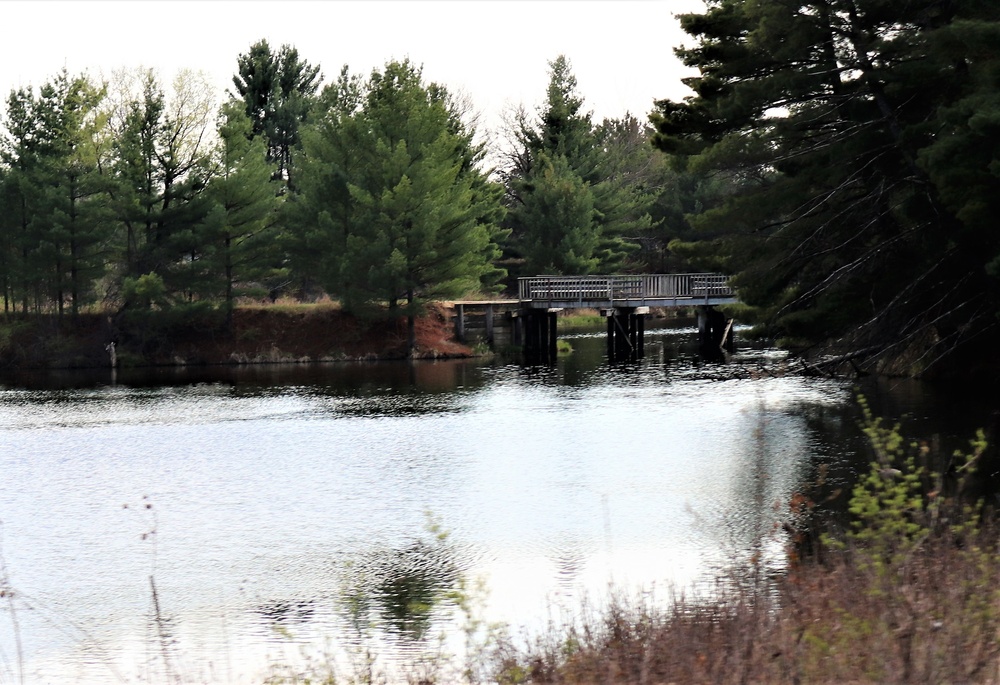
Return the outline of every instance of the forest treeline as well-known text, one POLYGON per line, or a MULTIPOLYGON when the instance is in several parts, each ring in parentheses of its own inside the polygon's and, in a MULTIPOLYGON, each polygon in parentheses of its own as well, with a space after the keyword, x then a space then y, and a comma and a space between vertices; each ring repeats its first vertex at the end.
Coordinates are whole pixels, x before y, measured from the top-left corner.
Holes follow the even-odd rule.
POLYGON ((239 297, 331 296, 353 313, 415 316, 429 300, 500 291, 519 275, 629 273, 706 269, 729 273, 756 331, 802 350, 836 350, 862 365, 902 359, 910 370, 927 370, 967 342, 996 334, 1000 238, 993 225, 1000 194, 1000 6, 985 1, 822 0, 788 3, 711 0, 705 12, 680 16, 692 43, 675 51, 698 75, 685 80, 695 93, 681 102, 660 101, 648 115, 593 121, 565 56, 550 62, 548 89, 539 108, 513 110, 500 133, 479 130, 473 103, 424 78, 420 66, 404 59, 359 76, 345 67, 331 80, 288 44, 276 49, 262 40, 235 58, 233 87, 220 97, 194 72, 182 72, 169 84, 150 71, 123 72, 106 82, 62 72, 37 88, 16 88, 7 97, 0 152, 0 278, 5 313, 147 312, 212 307, 229 313, 239 297))
POLYGON ((107 83, 63 71, 38 88, 17 88, 7 97, 0 171, 0 268, 4 313, 47 312, 69 317, 92 308, 113 312, 218 307, 230 311, 240 296, 310 298, 325 293, 356 314, 415 315, 430 300, 499 291, 510 276, 540 272, 647 271, 668 269, 667 242, 683 231, 685 213, 699 201, 703 183, 677 171, 649 143, 652 128, 631 115, 595 124, 586 113, 567 59, 554 59, 545 104, 536 112, 519 111, 511 116, 510 145, 504 151, 488 148, 469 102, 424 79, 420 67, 408 61, 392 61, 363 78, 345 68, 330 82, 291 45, 275 49, 262 40, 236 59, 233 86, 221 103, 199 74, 184 71, 168 86, 152 71, 123 72, 107 83), (488 158, 504 160, 502 168, 487 167, 488 158))

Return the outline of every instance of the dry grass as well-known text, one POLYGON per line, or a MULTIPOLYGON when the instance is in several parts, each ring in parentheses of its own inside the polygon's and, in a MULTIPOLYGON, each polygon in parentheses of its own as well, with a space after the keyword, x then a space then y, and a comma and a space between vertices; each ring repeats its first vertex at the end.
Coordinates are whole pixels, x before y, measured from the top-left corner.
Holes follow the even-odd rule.
POLYGON ((946 475, 929 469, 931 453, 926 443, 906 439, 898 429, 873 416, 863 396, 858 398, 863 414, 862 428, 876 458, 855 486, 848 506, 852 516, 848 530, 837 536, 814 534, 808 513, 814 504, 802 494, 792 498, 786 570, 771 573, 757 561, 720 578, 706 598, 678 598, 666 609, 616 599, 594 617, 558 629, 521 647, 507 638, 496 643, 492 679, 499 683, 632 684, 699 683, 745 685, 753 683, 1000 683, 1000 530, 995 516, 984 521, 982 507, 963 495, 988 445, 982 430, 970 441, 968 453, 954 452, 946 475))
POLYGON ((298 299, 290 297, 282 297, 272 302, 268 300, 263 301, 254 299, 239 300, 236 308, 255 311, 263 310, 287 313, 303 313, 323 311, 341 311, 341 303, 325 295, 314 302, 304 302, 298 299))
POLYGON ((833 551, 799 564, 782 577, 753 581, 753 569, 737 583, 720 583, 710 599, 677 598, 667 610, 616 598, 604 610, 571 626, 552 628, 547 634, 519 645, 507 637, 494 645, 491 678, 500 683, 635 684, 688 683, 738 684, 761 683, 1000 683, 1000 556, 996 547, 995 528, 968 538, 941 533, 896 565, 875 564, 868 553, 860 549, 833 551))

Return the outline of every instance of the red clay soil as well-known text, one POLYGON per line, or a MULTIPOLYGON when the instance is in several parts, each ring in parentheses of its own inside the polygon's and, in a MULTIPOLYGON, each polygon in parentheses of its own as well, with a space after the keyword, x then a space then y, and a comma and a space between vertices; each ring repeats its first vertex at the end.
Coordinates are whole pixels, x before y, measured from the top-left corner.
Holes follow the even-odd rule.
MULTIPOLYGON (((128 329, 104 315, 81 315, 75 321, 46 316, 5 320, 5 330, 0 330, 0 367, 39 368, 80 368, 106 366, 109 362, 108 343, 115 342, 119 365, 226 364, 391 359, 406 358, 408 354, 406 317, 391 320, 365 321, 331 307, 318 306, 300 309, 277 307, 236 309, 228 329, 222 321, 221 314, 200 324, 191 323, 168 330, 128 329)), ((455 340, 450 310, 437 305, 415 323, 416 345, 414 358, 470 357, 473 350, 455 340)))

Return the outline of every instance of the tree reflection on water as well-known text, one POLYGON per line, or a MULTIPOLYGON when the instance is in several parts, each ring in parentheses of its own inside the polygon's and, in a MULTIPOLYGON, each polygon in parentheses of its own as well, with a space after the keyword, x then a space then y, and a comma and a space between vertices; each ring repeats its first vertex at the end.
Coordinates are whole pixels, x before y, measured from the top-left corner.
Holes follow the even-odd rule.
POLYGON ((341 597, 340 608, 358 635, 365 635, 372 629, 387 631, 408 641, 418 642, 427 639, 435 619, 455 605, 461 577, 456 550, 439 524, 429 516, 425 534, 401 546, 377 548, 368 552, 354 562, 346 575, 346 586, 341 597))

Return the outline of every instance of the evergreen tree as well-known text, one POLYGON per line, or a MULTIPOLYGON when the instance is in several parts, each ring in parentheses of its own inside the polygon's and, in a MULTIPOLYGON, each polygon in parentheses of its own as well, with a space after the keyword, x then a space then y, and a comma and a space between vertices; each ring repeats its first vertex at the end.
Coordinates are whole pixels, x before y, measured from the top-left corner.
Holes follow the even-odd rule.
POLYGON ((217 283, 217 292, 222 295, 228 320, 230 320, 238 285, 247 285, 267 279, 275 265, 274 241, 276 236, 275 221, 280 202, 273 176, 274 166, 266 161, 266 144, 262 137, 252 135, 251 123, 239 105, 230 103, 222 107, 216 168, 206 190, 212 206, 198 235, 200 248, 204 254, 202 264, 207 276, 217 283))
POLYGON ((99 249, 106 239, 102 186, 97 170, 94 138, 100 125, 96 112, 104 92, 84 77, 71 77, 64 71, 42 86, 36 96, 31 88, 13 91, 8 99, 8 118, 3 157, 6 170, 1 201, 5 210, 0 225, 7 240, 3 253, 5 310, 10 310, 17 290, 23 311, 27 311, 31 300, 36 311, 51 305, 62 315, 67 300, 74 316, 83 302, 93 295, 92 283, 100 276, 104 257, 99 249))
POLYGON ((1000 5, 967 0, 945 3, 879 2, 872 0, 814 0, 792 3, 713 0, 704 14, 682 15, 682 26, 699 42, 677 53, 701 74, 687 81, 696 93, 682 102, 660 101, 653 116, 661 149, 686 158, 692 171, 723 173, 734 181, 733 192, 722 205, 700 213, 692 222, 708 239, 688 249, 732 273, 742 300, 756 308, 762 330, 801 346, 832 341, 851 354, 887 360, 909 349, 910 371, 928 367, 973 333, 995 325, 999 291, 990 263, 1000 252, 1000 239, 979 211, 995 202, 997 145, 992 117, 998 87, 996 45, 1000 39, 1000 5))
POLYGON ((119 258, 123 278, 135 278, 160 268, 155 257, 157 243, 164 241, 157 235, 158 209, 162 199, 156 142, 164 136, 162 120, 165 107, 162 89, 151 71, 139 75, 138 94, 131 92, 130 84, 119 86, 126 91, 118 94, 122 101, 115 111, 109 113, 112 129, 110 137, 111 150, 106 151, 102 167, 109 181, 115 214, 122 227, 122 253, 119 258))
POLYGON ((594 195, 589 185, 570 169, 565 157, 557 154, 552 160, 543 154, 537 156, 532 175, 531 201, 524 204, 518 219, 531 229, 525 231, 522 239, 528 273, 540 274, 588 274, 596 270, 600 263, 596 255, 600 234, 594 208, 594 195))
POLYGON ((109 226, 112 218, 108 210, 106 186, 98 171, 96 140, 105 121, 97 111, 105 95, 105 89, 94 85, 84 77, 71 78, 64 72, 55 79, 55 91, 60 102, 57 130, 57 155, 53 178, 54 212, 50 241, 55 253, 56 290, 54 294, 60 314, 65 299, 69 299, 72 315, 77 316, 81 305, 94 298, 93 284, 103 273, 107 256, 105 247, 110 238, 109 226))
POLYGON ((14 305, 14 294, 13 289, 16 278, 15 265, 17 261, 17 251, 13 241, 14 232, 13 223, 10 219, 10 211, 16 201, 10 172, 5 165, 0 164, 0 286, 4 303, 4 314, 9 313, 14 305))
POLYGON ((252 45, 248 53, 239 55, 237 74, 232 78, 237 97, 243 102, 246 112, 252 123, 253 134, 264 137, 267 142, 268 160, 276 166, 275 178, 283 179, 290 189, 295 189, 294 178, 293 151, 300 141, 299 128, 306 121, 322 79, 319 67, 311 65, 300 57, 297 50, 289 45, 283 45, 275 54, 265 39, 252 45))
POLYGON ((5 312, 16 307, 19 302, 23 312, 28 312, 32 300, 38 308, 41 302, 32 296, 38 296, 42 279, 42 265, 39 258, 42 230, 36 217, 48 215, 48 209, 44 204, 43 186, 40 182, 41 172, 41 160, 45 153, 45 140, 35 110, 37 101, 32 87, 12 90, 7 99, 2 155, 5 170, 0 221, 2 228, 4 251, 5 312))
POLYGON ((175 79, 170 98, 165 94, 154 74, 148 71, 139 75, 136 89, 127 89, 112 118, 112 149, 105 155, 104 168, 110 185, 114 209, 122 230, 122 279, 133 281, 146 274, 156 274, 169 292, 191 300, 205 286, 204 271, 197 262, 202 258, 202 248, 196 234, 210 208, 205 191, 211 171, 208 135, 212 114, 212 98, 203 81, 195 74, 183 72, 175 79))
MULTIPOLYGON (((684 257, 670 249, 670 244, 677 240, 690 239, 691 227, 685 216, 713 198, 725 185, 707 176, 676 168, 671 158, 659 152, 651 143, 655 130, 648 122, 644 123, 629 113, 618 119, 606 119, 595 128, 595 135, 608 185, 614 187, 618 213, 627 216, 635 216, 648 212, 651 221, 634 223, 622 238, 638 248, 626 255, 622 270, 632 273, 678 273, 692 270, 684 257)), ((605 218, 611 213, 610 208, 605 210, 605 218)))
POLYGON ((653 198, 638 186, 630 184, 609 161, 589 114, 583 111, 583 98, 577 93, 577 82, 565 57, 561 55, 551 63, 546 102, 535 122, 522 110, 516 117, 513 134, 515 149, 508 153, 508 166, 505 177, 510 208, 509 223, 513 233, 515 248, 524 259, 528 270, 551 269, 558 273, 573 273, 578 269, 616 271, 624 265, 628 255, 638 248, 636 236, 649 230, 653 224, 647 210, 653 198), (550 221, 538 221, 544 214, 554 210, 552 203, 559 195, 572 204, 558 211, 565 219, 576 223, 557 225, 550 221), (575 199, 565 193, 568 187, 576 187, 591 199, 575 199), (571 244, 575 252, 560 257, 557 246, 571 244), (590 214, 579 210, 588 203, 592 205, 590 214))
POLYGON ((343 297, 340 274, 341 261, 346 249, 347 236, 351 233, 353 205, 349 187, 352 178, 361 174, 366 163, 361 139, 364 128, 359 114, 363 95, 364 84, 361 76, 351 75, 345 65, 335 83, 324 88, 315 121, 303 131, 303 186, 309 198, 302 198, 300 192, 288 195, 283 206, 281 223, 284 228, 279 242, 288 259, 290 270, 303 284, 322 284, 331 294, 343 297))
POLYGON ((475 164, 482 151, 469 144, 473 137, 450 108, 446 90, 424 84, 420 70, 406 61, 388 63, 383 71, 374 70, 359 97, 350 96, 350 79, 342 78, 338 90, 324 99, 332 105, 304 141, 308 173, 303 175, 303 214, 311 219, 313 239, 327 247, 326 282, 329 290, 341 296, 345 307, 352 310, 387 302, 391 312, 408 315, 410 348, 414 345, 413 321, 427 301, 460 295, 480 288, 484 280, 495 280, 498 274, 492 263, 497 254, 495 221, 499 218, 501 189, 487 182, 475 164))

